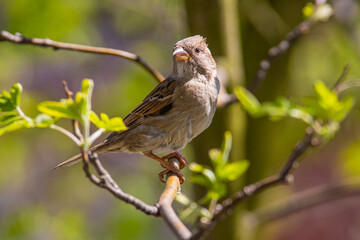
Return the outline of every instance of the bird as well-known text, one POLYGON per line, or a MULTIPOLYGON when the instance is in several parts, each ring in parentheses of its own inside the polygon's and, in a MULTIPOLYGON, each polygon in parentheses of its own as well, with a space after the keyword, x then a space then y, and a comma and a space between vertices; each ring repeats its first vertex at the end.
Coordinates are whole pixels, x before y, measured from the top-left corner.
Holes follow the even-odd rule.
MULTIPOLYGON (((159 162, 166 169, 158 174, 162 182, 164 175, 171 171, 179 177, 180 183, 184 182, 185 178, 180 170, 167 160, 174 157, 179 161, 181 170, 189 163, 181 153, 182 149, 193 139, 209 127, 215 113, 220 86, 217 76, 216 63, 209 49, 205 38, 199 35, 195 35, 178 41, 173 48, 173 68, 171 73, 150 92, 140 104, 123 119, 124 123, 127 128, 125 131, 113 132, 103 141, 90 149, 91 152, 100 153, 117 152, 140 153, 159 162)), ((79 154, 57 165, 54 169, 71 165, 81 160, 81 155, 79 154)))

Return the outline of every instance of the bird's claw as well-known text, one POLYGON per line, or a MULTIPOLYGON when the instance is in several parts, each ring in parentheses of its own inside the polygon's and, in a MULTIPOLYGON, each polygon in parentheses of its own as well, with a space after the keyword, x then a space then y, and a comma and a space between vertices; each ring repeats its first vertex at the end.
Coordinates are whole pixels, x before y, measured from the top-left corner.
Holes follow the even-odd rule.
POLYGON ((169 162, 167 162, 166 166, 162 165, 165 169, 166 168, 165 170, 160 172, 158 175, 159 178, 161 182, 166 183, 166 181, 164 181, 164 176, 170 172, 172 172, 178 176, 181 185, 185 180, 185 178, 182 172, 173 164, 169 162))
POLYGON ((161 158, 164 160, 169 159, 173 157, 177 159, 179 161, 180 165, 180 169, 183 169, 188 163, 188 162, 182 154, 178 152, 174 152, 172 153, 167 155, 161 158))

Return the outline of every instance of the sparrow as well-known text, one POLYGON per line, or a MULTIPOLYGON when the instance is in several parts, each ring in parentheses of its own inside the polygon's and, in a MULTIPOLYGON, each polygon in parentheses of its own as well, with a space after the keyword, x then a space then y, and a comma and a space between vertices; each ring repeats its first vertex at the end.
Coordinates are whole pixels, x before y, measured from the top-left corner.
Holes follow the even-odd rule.
MULTIPOLYGON (((175 45, 173 51, 173 69, 167 78, 156 86, 134 110, 123 119, 127 129, 120 132, 113 132, 102 142, 89 149, 93 152, 99 153, 116 152, 141 153, 146 156, 159 162, 166 169, 158 174, 162 182, 164 175, 170 171, 178 175, 180 182, 183 183, 185 178, 181 171, 172 164, 165 160, 175 157, 180 163, 180 169, 186 166, 188 162, 180 152, 189 142, 205 130, 210 125, 216 110, 218 96, 220 88, 220 84, 217 75, 216 64, 206 43, 206 39, 201 36, 197 35, 178 41, 175 45)), ((79 154, 54 167, 69 166, 81 160, 81 155, 79 154)))

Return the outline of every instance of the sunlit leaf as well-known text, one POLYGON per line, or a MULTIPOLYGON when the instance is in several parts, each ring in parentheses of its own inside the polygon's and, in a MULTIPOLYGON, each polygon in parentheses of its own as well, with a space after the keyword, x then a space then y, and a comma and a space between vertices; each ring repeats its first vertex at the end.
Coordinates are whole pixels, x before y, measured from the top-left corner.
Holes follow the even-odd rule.
POLYGON ((215 166, 221 163, 222 159, 222 153, 219 149, 213 148, 214 149, 210 149, 208 153, 209 155, 209 157, 213 165, 215 166))
POLYGON ((76 108, 74 101, 70 99, 63 99, 59 102, 51 101, 46 101, 41 103, 37 106, 39 111, 45 114, 55 117, 63 118, 76 119, 81 120, 80 114, 79 113, 76 108))
POLYGON ((222 164, 224 164, 228 162, 228 160, 232 145, 232 135, 230 131, 226 131, 224 134, 224 137, 221 150, 222 154, 222 164))
POLYGON ((348 114, 351 109, 352 108, 354 104, 353 99, 351 96, 347 96, 342 99, 340 103, 341 107, 334 115, 334 120, 341 122, 348 114))
POLYGON ((202 175, 195 175, 190 177, 190 181, 204 187, 208 189, 210 189, 212 185, 212 183, 206 176, 202 175))
POLYGON ((4 90, 0 96, 0 110, 1 112, 5 112, 12 111, 16 109, 16 106, 12 100, 11 96, 8 92, 4 90))
POLYGON ((248 169, 249 163, 248 161, 243 160, 241 161, 232 162, 227 164, 226 164, 219 174, 220 174, 219 177, 223 178, 221 179, 226 179, 229 181, 233 181, 237 179, 248 169))
POLYGON ((19 106, 20 104, 20 98, 22 91, 22 85, 18 83, 17 83, 12 86, 10 91, 11 99, 15 106, 19 106))
POLYGON ((0 117, 0 125, 5 125, 20 118, 20 116, 16 113, 7 113, 1 116, 0 117))
POLYGON ((5 134, 6 133, 10 132, 23 128, 30 127, 28 122, 26 120, 22 119, 20 119, 12 122, 0 128, 0 136, 5 134))
POLYGON ((189 164, 189 170, 191 170, 191 171, 196 173, 200 173, 204 170, 204 166, 201 165, 193 162, 189 164))
POLYGON ((90 115, 90 120, 96 127, 100 129, 101 128, 105 129, 105 131, 121 131, 126 130, 126 127, 122 119, 119 117, 112 118, 110 119, 106 114, 102 113, 100 115, 101 119, 93 112, 91 112, 90 115))
POLYGON ((244 108, 248 113, 254 117, 258 117, 262 115, 263 115, 262 108, 260 103, 254 95, 246 89, 240 86, 236 87, 234 89, 235 94, 244 108))

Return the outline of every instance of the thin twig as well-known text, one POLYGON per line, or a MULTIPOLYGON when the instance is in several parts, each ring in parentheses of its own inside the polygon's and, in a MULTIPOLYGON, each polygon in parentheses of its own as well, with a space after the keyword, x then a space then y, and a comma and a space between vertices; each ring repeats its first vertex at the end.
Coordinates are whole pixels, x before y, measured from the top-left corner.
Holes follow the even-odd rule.
POLYGON ((286 202, 282 202, 273 206, 268 207, 268 208, 257 213, 255 213, 257 221, 257 225, 262 225, 298 212, 299 211, 317 206, 322 204, 352 196, 360 194, 360 178, 348 180, 335 185, 329 186, 330 185, 320 186, 299 193, 293 197, 290 201, 286 202))
POLYGON ((244 200, 264 190, 269 187, 281 184, 286 184, 292 181, 292 177, 291 173, 294 168, 295 163, 305 152, 309 147, 313 145, 314 130, 312 128, 308 128, 304 137, 295 147, 284 166, 278 175, 273 176, 259 181, 253 184, 246 186, 240 191, 236 192, 231 198, 226 199, 216 206, 216 211, 212 219, 208 223, 200 225, 198 228, 194 229, 192 239, 200 239, 216 225, 218 221, 231 214, 233 209, 240 203, 244 200))
POLYGON ((157 81, 161 82, 165 78, 158 71, 153 68, 139 56, 129 52, 121 50, 109 48, 99 47, 95 47, 77 44, 73 44, 54 41, 49 39, 30 38, 24 36, 19 33, 17 33, 14 35, 6 31, 0 31, 0 41, 6 41, 11 42, 17 44, 26 44, 44 47, 49 47, 55 50, 59 50, 60 49, 65 50, 85 52, 99 54, 103 54, 116 56, 124 58, 135 62, 139 64, 144 68, 152 75, 156 78, 157 81))
MULTIPOLYGON (((277 45, 271 48, 268 52, 267 58, 261 61, 259 67, 255 76, 252 81, 247 88, 249 91, 253 92, 261 85, 265 78, 269 69, 270 69, 272 62, 281 55, 285 53, 298 38, 309 32, 312 25, 313 21, 305 21, 302 22, 290 32, 286 36, 284 40, 283 40, 277 45)), ((224 108, 236 102, 238 102, 238 98, 233 94, 227 94, 229 95, 219 96, 218 108, 224 108)))
POLYGON ((69 137, 72 141, 74 141, 77 146, 81 146, 81 141, 77 138, 76 137, 76 136, 67 130, 57 125, 53 124, 49 126, 51 127, 50 128, 58 131, 69 137))
POLYGON ((83 169, 86 175, 90 180, 93 183, 98 186, 107 190, 117 198, 127 203, 133 205, 137 209, 148 215, 159 216, 159 210, 157 206, 148 205, 139 199, 133 196, 122 191, 121 189, 104 167, 101 164, 96 153, 83 154, 85 160, 83 169), (91 164, 97 173, 98 177, 91 173, 87 163, 87 159, 91 164))

